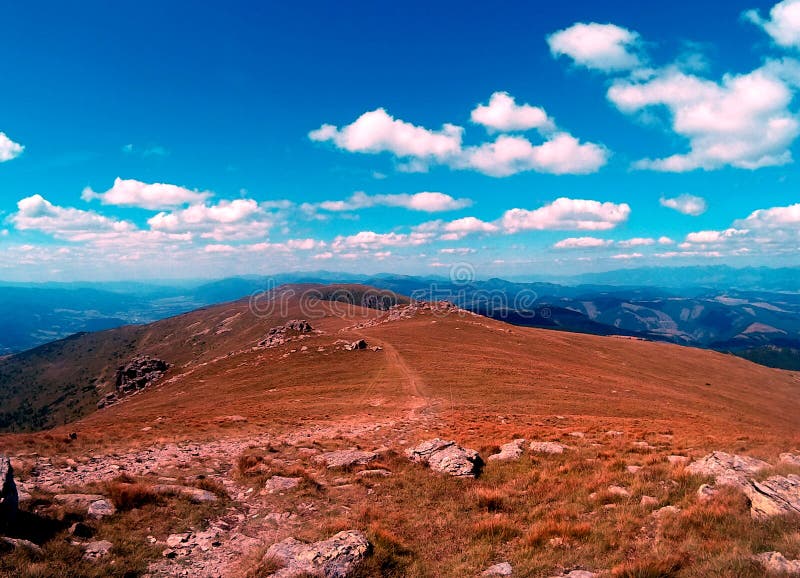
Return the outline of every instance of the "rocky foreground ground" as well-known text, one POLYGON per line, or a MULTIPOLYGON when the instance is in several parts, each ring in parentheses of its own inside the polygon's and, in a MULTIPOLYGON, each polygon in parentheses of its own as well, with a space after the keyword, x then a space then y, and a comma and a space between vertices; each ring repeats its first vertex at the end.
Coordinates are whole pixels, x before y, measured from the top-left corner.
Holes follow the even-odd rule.
MULTIPOLYGON (((337 528, 330 521, 381 492, 392 491, 385 481, 412 473, 461 485, 479 482, 486 471, 507 468, 564 468, 564 456, 585 456, 609 448, 630 447, 629 463, 617 464, 621 481, 592 489, 585 499, 603 513, 629 506, 647 514, 638 539, 658 542, 670 519, 679 517, 687 504, 712 504, 721 497, 729 501, 731 488, 747 499, 752 520, 763 521, 778 517, 800 520, 800 475, 800 453, 783 452, 774 465, 755 458, 716 451, 702 456, 670 454, 670 435, 650 440, 634 439, 623 431, 590 432, 570 431, 555 439, 516 438, 483 454, 456 441, 435 437, 419 440, 419 434, 429 428, 423 416, 404 422, 373 423, 356 428, 319 427, 279 437, 268 435, 203 443, 163 444, 128 453, 67 458, 49 458, 33 454, 14 455, 0 470, 5 479, 2 508, 12 535, 15 518, 12 513, 18 503, 21 512, 47 513, 57 504, 71 521, 66 540, 82 552, 84 563, 105 564, 120 554, 114 541, 102 539, 104 523, 125 515, 119 496, 104 492, 105 483, 145 486, 149 493, 179 500, 189 508, 209 507, 209 516, 179 532, 146 534, 142 547, 159 554, 148 562, 144 575, 199 577, 234 576, 357 576, 375 547, 365 527, 337 528), (686 475, 704 483, 678 503, 671 503, 672 486, 685 483, 686 475), (650 487, 661 489, 648 496, 641 481, 655 465, 670 474, 650 487), (310 527, 331 527, 329 534, 316 541, 303 539, 310 527)), ((749 557, 765 573, 800 576, 800 562, 775 551, 762 551, 749 557)), ((509 560, 493 559, 472 573, 487 576, 530 575, 509 560)), ((47 556, 40 545, 24 538, 2 538, 7 552, 22 552, 33 561, 47 556)), ((586 578, 612 575, 611 567, 553 567, 550 575, 586 578)), ((571 540, 554 532, 540 546, 557 551, 571 540)), ((455 568, 452 575, 465 575, 455 568)))

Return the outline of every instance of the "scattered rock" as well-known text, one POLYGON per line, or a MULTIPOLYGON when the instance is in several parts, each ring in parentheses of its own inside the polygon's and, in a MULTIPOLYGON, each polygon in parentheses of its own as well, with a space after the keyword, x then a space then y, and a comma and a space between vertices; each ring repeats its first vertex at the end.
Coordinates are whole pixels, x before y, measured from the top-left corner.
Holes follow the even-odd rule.
POLYGON ((44 553, 43 549, 33 542, 23 539, 18 539, 6 537, 0 537, 0 552, 20 549, 24 549, 39 555, 43 555, 44 553))
POLYGON ((447 441, 437 438, 421 443, 417 447, 406 450, 406 455, 414 462, 427 464, 432 470, 458 477, 473 478, 477 476, 482 465, 482 461, 477 451, 461 447, 453 441, 447 441))
POLYGON ((185 498, 194 503, 200 503, 215 502, 219 499, 215 494, 209 491, 194 487, 171 484, 161 484, 151 487, 154 492, 161 495, 166 495, 179 496, 185 498))
POLYGON ((690 458, 686 456, 674 455, 668 455, 667 458, 668 462, 673 465, 684 465, 690 462, 690 458))
POLYGON ((324 453, 314 457, 312 460, 318 463, 324 463, 328 469, 350 467, 358 465, 364 465, 378 458, 378 453, 351 449, 349 450, 341 450, 324 453))
POLYGON ((784 464, 789 465, 796 466, 800 467, 800 455, 788 452, 784 453, 781 453, 779 457, 779 461, 784 464))
POLYGON ((506 562, 502 562, 491 566, 481 573, 482 576, 511 576, 513 572, 513 569, 510 563, 506 562))
POLYGON ((760 563, 768 573, 780 575, 792 576, 796 576, 800 575, 800 560, 788 560, 779 552, 774 551, 758 554, 753 558, 760 563))
POLYGON ((598 578, 599 574, 583 570, 574 570, 569 573, 551 577, 552 578, 598 578))
POLYGON ((345 349, 350 351, 359 350, 364 350, 368 348, 368 343, 363 339, 361 339, 344 346, 345 349))
POLYGON ((660 519, 666 516, 674 515, 679 514, 681 510, 678 506, 668 505, 654 511, 651 515, 657 519, 660 519))
POLYGON ((13 474, 13 469, 10 459, 4 456, 0 456, 0 523, 11 520, 16 516, 19 505, 19 497, 13 474))
POLYGON ((500 446, 500 452, 488 457, 488 461, 511 461, 520 459, 523 453, 523 447, 526 440, 520 438, 500 446))
POLYGON ((585 433, 580 431, 575 431, 567 433, 569 436, 577 438, 585 438, 585 433))
POLYGON ((346 578, 364 558, 370 546, 366 537, 362 532, 354 530, 340 532, 326 540, 309 544, 301 542, 291 537, 273 545, 268 549, 266 557, 275 559, 285 566, 273 574, 273 578, 291 578, 296 576, 313 575, 319 575, 328 578, 346 578))
POLYGON ((614 485, 610 485, 607 489, 608 493, 613 496, 627 498, 631 497, 631 493, 627 488, 620 486, 614 485))
POLYGON ((87 512, 88 517, 96 519, 101 519, 105 517, 110 516, 116 513, 116 509, 112 503, 105 499, 101 499, 93 502, 89 505, 87 512))
POLYGON ((612 430, 610 430, 604 433, 608 436, 614 437, 618 437, 624 435, 624 432, 620 431, 612 430))
POLYGON ((167 537, 166 543, 169 548, 178 548, 188 544, 192 536, 191 532, 172 534, 167 537))
POLYGON ((560 443, 554 442, 531 442, 529 449, 534 452, 538 453, 555 454, 561 454, 568 448, 560 443))
POLYGON ((291 477, 273 476, 266 482, 262 493, 265 494, 272 494, 287 491, 296 488, 302 480, 302 478, 296 477, 291 477))
POLYGON ((306 320, 300 319, 291 320, 282 325, 271 328, 265 338, 258 342, 258 346, 263 347, 273 347, 284 344, 292 339, 294 336, 307 334, 313 332, 313 328, 306 320))
POLYGON ((365 470, 362 470, 355 475, 359 478, 384 477, 388 477, 392 475, 391 471, 384 469, 369 469, 365 470))
POLYGON ((90 542, 84 546, 84 553, 83 557, 86 559, 97 559, 105 557, 111 552, 113 545, 110 541, 105 540, 101 541, 96 541, 90 542))
POLYGON ((642 469, 642 466, 634 465, 627 465, 626 467, 626 471, 632 474, 636 474, 637 473, 642 469))
POLYGON ((641 507, 654 507, 658 505, 659 501, 657 498, 646 495, 642 495, 640 502, 641 507))

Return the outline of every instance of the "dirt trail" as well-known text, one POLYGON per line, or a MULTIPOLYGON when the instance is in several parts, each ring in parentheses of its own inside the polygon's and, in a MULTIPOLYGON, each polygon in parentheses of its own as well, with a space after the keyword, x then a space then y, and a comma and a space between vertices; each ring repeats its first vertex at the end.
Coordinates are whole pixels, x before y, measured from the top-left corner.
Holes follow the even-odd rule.
POLYGON ((423 380, 416 371, 407 363, 405 359, 395 347, 387 341, 379 340, 371 336, 370 341, 382 348, 387 358, 387 362, 398 369, 407 380, 410 397, 410 411, 407 417, 411 418, 425 416, 429 416, 433 411, 435 404, 425 392, 425 386, 423 380))

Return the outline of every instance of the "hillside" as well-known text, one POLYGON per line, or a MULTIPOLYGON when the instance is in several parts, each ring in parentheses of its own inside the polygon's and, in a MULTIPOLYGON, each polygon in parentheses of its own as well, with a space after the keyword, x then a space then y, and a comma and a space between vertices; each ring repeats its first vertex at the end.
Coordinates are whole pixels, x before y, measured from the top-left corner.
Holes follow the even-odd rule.
MULTIPOLYGON (((285 563, 264 553, 290 536, 317 543, 345 530, 362 533, 372 546, 355 576, 468 576, 506 560, 517 575, 547 578, 579 569, 605 576, 764 576, 753 556, 769 549, 800 557, 795 518, 751 519, 749 502, 722 487, 710 501, 698 501, 697 491, 710 477, 686 471, 686 463, 718 450, 758 457, 774 465, 800 447, 800 374, 761 366, 727 354, 618 336, 597 336, 513 326, 441 303, 414 303, 381 295, 363 286, 286 286, 255 303, 239 301, 199 310, 149 325, 84 335, 2 361, 3 375, 48 376, 48 405, 64 414, 82 407, 83 419, 42 433, 0 435, 0 447, 16 458, 23 490, 33 493, 37 516, 56 516, 58 492, 90 491, 116 499, 118 513, 105 521, 83 520, 116 548, 103 562, 76 559, 76 568, 117 575, 269 576, 285 563), (453 479, 407 460, 405 450, 435 436, 476 450, 486 465, 464 479, 453 479), (164 375, 143 390, 95 412, 95 403, 112 385, 112 371, 140 353, 160 358, 171 365, 164 375), (200 506, 156 497, 158 483, 211 489, 221 500, 200 506), (510 461, 489 460, 504 443, 521 449, 510 461), (80 383, 91 384, 99 385, 90 403, 81 401, 80 383), (134 490, 142 494, 133 510, 128 501, 134 490)), ((12 562, 49 575, 67 555, 50 547, 42 563, 18 553, 12 562)), ((790 462, 774 469, 777 474, 800 473, 790 462)))

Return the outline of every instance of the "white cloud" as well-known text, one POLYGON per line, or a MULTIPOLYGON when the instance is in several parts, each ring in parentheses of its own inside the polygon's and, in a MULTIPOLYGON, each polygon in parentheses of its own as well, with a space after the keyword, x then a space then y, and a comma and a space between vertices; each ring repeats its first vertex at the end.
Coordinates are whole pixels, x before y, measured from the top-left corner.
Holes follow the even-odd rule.
POLYGON ((219 241, 251 238, 265 235, 273 223, 269 215, 253 199, 237 199, 232 201, 223 200, 214 205, 198 204, 170 212, 161 212, 149 219, 148 223, 153 230, 173 233, 184 232, 198 232, 200 237, 219 241))
POLYGON ((769 20, 762 18, 758 10, 753 9, 744 13, 744 17, 748 20, 761 27, 773 40, 780 47, 800 49, 800 0, 784 0, 771 7, 769 20))
POLYGON ((800 203, 783 207, 775 207, 767 209, 760 209, 753 212, 746 218, 735 222, 734 226, 755 229, 763 229, 794 228, 800 232, 800 203))
POLYGON ((637 54, 640 43, 639 35, 635 32, 612 24, 584 23, 576 23, 570 27, 552 34, 547 39, 552 55, 557 56, 563 55, 568 56, 578 65, 606 72, 630 70, 642 65, 642 60, 637 54))
POLYGON ((476 253, 476 249, 465 247, 461 247, 457 248, 444 248, 439 251, 442 254, 457 254, 459 255, 472 254, 476 253))
POLYGON ((749 231, 746 229, 729 228, 721 231, 713 230, 707 230, 689 233, 686 237, 686 243, 693 244, 710 244, 719 243, 740 236, 746 235, 749 231))
POLYGON ((543 131, 551 131, 555 129, 555 125, 542 108, 533 106, 527 104, 517 105, 514 98, 506 92, 494 92, 491 97, 488 105, 479 105, 471 113, 472 122, 483 125, 488 129, 501 132, 520 131, 526 131, 534 128, 543 131))
POLYGON ((658 242, 661 245, 670 245, 674 244, 674 240, 666 236, 663 236, 659 237, 658 242))
POLYGON ((112 219, 94 212, 54 205, 40 195, 37 194, 20 200, 17 204, 18 211, 9 218, 18 230, 34 230, 49 234, 57 238, 73 241, 84 240, 105 232, 120 233, 133 231, 137 228, 130 222, 112 219))
POLYGON ((5 162, 13 159, 19 156, 23 152, 25 147, 11 140, 4 132, 0 132, 0 162, 5 162))
POLYGON ((414 232, 407 234, 390 232, 381 234, 371 231, 363 231, 356 234, 347 236, 337 236, 330 245, 336 251, 340 251, 350 249, 375 249, 383 247, 393 247, 416 246, 424 244, 429 242, 431 238, 431 233, 414 232))
POLYGON ((645 256, 641 253, 636 252, 634 253, 626 253, 616 254, 611 256, 612 259, 622 260, 626 260, 642 258, 645 256))
POLYGON ((617 242, 616 244, 621 247, 629 247, 648 246, 656 244, 656 240, 652 238, 630 238, 632 239, 622 240, 617 242))
POLYGON ((561 249, 575 249, 598 248, 606 247, 612 244, 612 241, 593 237, 574 237, 564 239, 558 242, 554 246, 554 248, 561 249))
POLYGON ((98 199, 102 204, 135 207, 153 210, 170 208, 188 204, 202 203, 211 196, 211 192, 202 192, 195 190, 191 190, 171 184, 157 183, 148 184, 137 180, 129 179, 122 179, 118 177, 114 181, 113 186, 104 193, 98 193, 87 187, 82 194, 82 198, 87 201, 98 199))
POLYGON ((323 125, 318 129, 308 133, 311 140, 321 142, 330 141, 340 148, 352 152, 373 153, 390 152, 399 157, 411 157, 443 161, 460 151, 463 128, 450 124, 445 124, 440 131, 434 131, 395 119, 381 108, 363 114, 351 124, 341 128, 328 124, 323 125))
POLYGON ((533 121, 534 110, 540 110, 545 119, 537 120, 545 137, 544 143, 536 144, 521 136, 500 135, 496 140, 469 147, 462 147, 463 128, 446 123, 440 131, 432 131, 392 117, 383 108, 363 114, 351 124, 341 128, 327 124, 308 134, 313 141, 330 141, 344 151, 366 153, 390 152, 401 160, 396 169, 403 172, 424 172, 434 163, 456 169, 475 170, 491 176, 503 177, 527 171, 557 174, 583 174, 595 172, 607 162, 608 152, 603 146, 593 143, 583 143, 567 132, 555 130, 555 126, 541 110, 529 105, 517 106, 506 93, 495 93, 488 107, 478 107, 478 117, 497 126, 514 127, 530 126, 533 121), (498 94, 501 102, 506 102, 505 108, 498 113, 498 94))
POLYGON ((526 171, 556 174, 585 174, 595 172, 607 162, 608 153, 604 147, 593 143, 582 143, 567 133, 554 134, 551 139, 539 145, 534 145, 525 137, 502 135, 493 142, 485 143, 479 146, 466 148, 457 165, 463 168, 470 168, 491 176, 500 177, 508 176, 526 171))
POLYGON ((707 204, 704 198, 687 194, 683 194, 673 198, 661 197, 659 201, 660 205, 677 211, 683 214, 693 216, 698 216, 704 213, 707 209, 707 204))
POLYGON ((324 210, 337 212, 355 210, 377 206, 400 207, 412 210, 427 212, 436 212, 451 211, 467 207, 472 204, 471 200, 462 198, 456 199, 446 194, 439 192, 421 192, 414 194, 389 194, 369 195, 360 191, 353 194, 349 199, 342 201, 325 201, 317 205, 324 210))
POLYGON ((442 228, 444 232, 440 238, 443 240, 458 240, 468 235, 476 233, 492 233, 496 232, 500 229, 496 224, 483 221, 475 217, 469 216, 449 222, 444 224, 442 228))
POLYGON ((635 113, 651 107, 665 107, 669 111, 673 131, 689 140, 689 152, 658 159, 643 159, 634 165, 639 168, 673 172, 683 172, 700 168, 710 170, 728 166, 749 169, 786 164, 792 160, 789 147, 800 132, 800 124, 794 114, 788 108, 793 98, 791 83, 797 82, 795 68, 787 63, 771 62, 749 73, 740 75, 726 74, 719 83, 688 74, 674 68, 657 71, 652 77, 640 82, 630 79, 617 81, 608 89, 608 98, 624 113, 635 113))
POLYGON ((617 204, 609 202, 602 203, 594 200, 571 199, 562 197, 536 210, 514 209, 505 212, 501 219, 502 226, 506 231, 511 233, 527 230, 543 230, 547 229, 566 230, 606 230, 611 229, 626 221, 630 213, 630 206, 625 203, 617 204))

